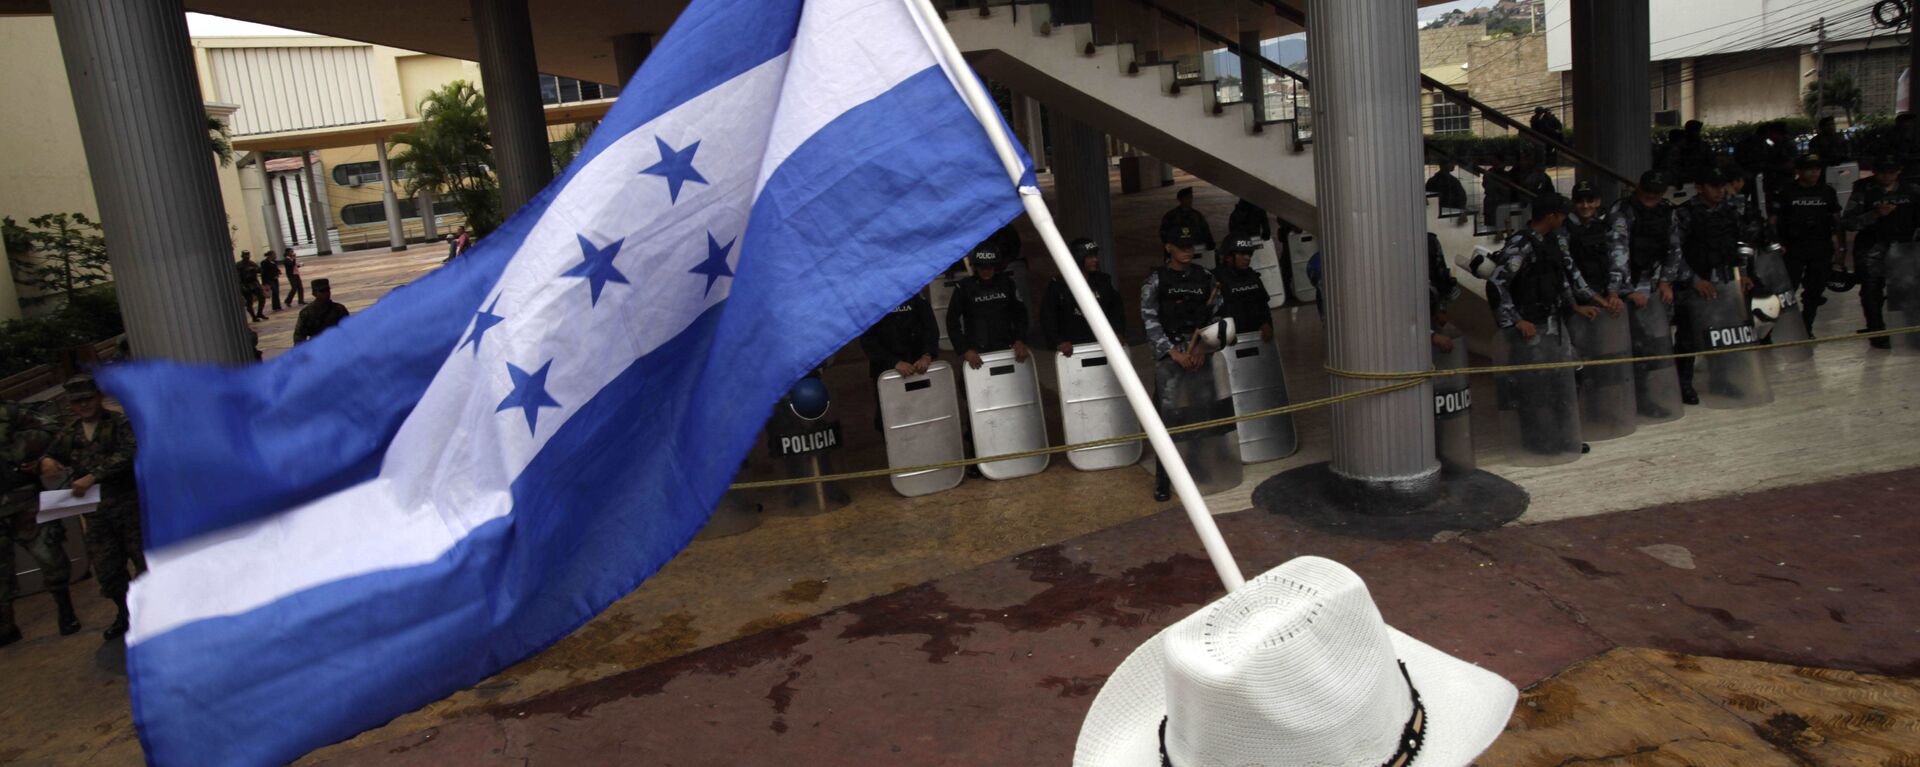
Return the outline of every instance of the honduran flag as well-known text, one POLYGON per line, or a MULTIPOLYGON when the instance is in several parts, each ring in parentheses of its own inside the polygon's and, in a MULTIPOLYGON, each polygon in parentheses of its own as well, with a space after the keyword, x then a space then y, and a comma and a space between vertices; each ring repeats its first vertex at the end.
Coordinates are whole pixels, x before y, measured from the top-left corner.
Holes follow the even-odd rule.
POLYGON ((694 0, 663 39, 569 170, 469 253, 272 362, 240 369, 138 361, 102 371, 103 385, 126 406, 142 445, 137 461, 151 570, 132 585, 128 662, 136 723, 150 762, 171 765, 279 764, 445 697, 553 644, 650 576, 687 544, 714 508, 779 397, 795 380, 1020 212, 1015 183, 957 89, 972 72, 947 70, 911 0, 694 0))

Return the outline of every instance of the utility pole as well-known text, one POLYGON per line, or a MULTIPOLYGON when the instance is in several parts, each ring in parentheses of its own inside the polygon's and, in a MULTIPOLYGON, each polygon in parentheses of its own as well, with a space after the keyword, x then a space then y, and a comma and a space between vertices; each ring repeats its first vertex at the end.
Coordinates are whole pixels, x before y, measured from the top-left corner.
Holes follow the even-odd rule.
POLYGON ((1815 57, 1814 80, 1813 87, 1816 98, 1816 107, 1813 113, 1813 117, 1817 125, 1824 107, 1824 44, 1826 36, 1825 27, 1825 20, 1823 16, 1817 20, 1814 30, 1816 37, 1813 53, 1815 57))

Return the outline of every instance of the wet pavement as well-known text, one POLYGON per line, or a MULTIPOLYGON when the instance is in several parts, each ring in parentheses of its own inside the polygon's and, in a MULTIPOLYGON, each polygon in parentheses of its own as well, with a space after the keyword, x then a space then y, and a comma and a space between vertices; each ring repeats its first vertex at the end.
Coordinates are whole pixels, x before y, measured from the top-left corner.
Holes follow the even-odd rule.
MULTIPOLYGON (((1081 718, 1108 673, 1139 643, 1221 592, 1181 513, 1169 511, 811 617, 790 625, 534 699, 492 708, 408 735, 322 755, 317 764, 361 765, 630 763, 668 765, 1067 764, 1081 718)), ((1389 622, 1438 647, 1528 686, 1593 655, 1624 647, 1905 677, 1920 675, 1920 575, 1909 562, 1920 531, 1909 500, 1920 488, 1920 471, 1904 471, 1735 497, 1417 542, 1384 542, 1329 536, 1266 513, 1250 511, 1219 517, 1224 534, 1250 575, 1304 553, 1336 558, 1362 574, 1389 622)))

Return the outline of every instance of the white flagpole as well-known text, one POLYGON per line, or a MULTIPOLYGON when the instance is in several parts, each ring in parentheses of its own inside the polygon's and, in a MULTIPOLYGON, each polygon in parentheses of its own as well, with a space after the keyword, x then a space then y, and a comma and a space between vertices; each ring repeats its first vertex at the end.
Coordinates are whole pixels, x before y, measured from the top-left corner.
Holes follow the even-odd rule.
POLYGON ((1244 584, 1244 577, 1220 533, 1202 497, 1131 362, 1127 349, 1110 326, 1078 264, 1074 262, 1037 188, 1019 186, 1026 168, 1002 127, 997 107, 982 88, 929 0, 904 0, 965 100, 1001 159, 1048 251, 1109 360, 1127 398, 1168 476, 1218 575, 1229 593, 1237 590, 1244 584))

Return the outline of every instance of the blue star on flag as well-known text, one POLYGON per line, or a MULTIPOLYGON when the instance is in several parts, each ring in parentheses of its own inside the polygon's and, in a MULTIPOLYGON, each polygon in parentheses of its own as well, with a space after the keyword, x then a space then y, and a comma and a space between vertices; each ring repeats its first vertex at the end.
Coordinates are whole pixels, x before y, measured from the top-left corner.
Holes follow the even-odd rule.
POLYGON ((503 317, 493 313, 501 299, 497 295, 491 305, 475 314, 473 321, 473 327, 468 336, 457 349, 462 348, 469 344, 473 344, 475 357, 479 354, 481 342, 486 332, 504 321, 503 317))
POLYGON ((737 239, 731 240, 724 246, 720 245, 709 231, 708 236, 708 257, 689 271, 690 273, 704 275, 708 278, 703 296, 709 293, 719 278, 733 278, 733 273, 727 262, 728 256, 737 239))
POLYGON ((515 389, 497 406, 496 413, 513 408, 522 409, 531 434, 536 432, 538 411, 546 407, 558 408, 562 406, 546 391, 546 381, 552 364, 551 359, 537 371, 531 374, 511 363, 506 364, 515 389))
POLYGON ((707 181, 693 166, 693 158, 701 142, 696 141, 681 150, 675 150, 661 138, 655 137, 662 159, 640 172, 644 175, 656 175, 666 178, 670 191, 670 202, 677 203, 677 197, 684 183, 690 181, 707 185, 707 181))
POLYGON ((589 282, 592 305, 596 305, 604 286, 608 283, 632 284, 613 264, 625 239, 617 240, 603 248, 594 246, 584 235, 577 235, 583 254, 583 263, 567 270, 560 276, 581 277, 589 282))

